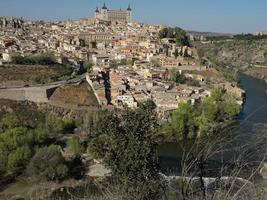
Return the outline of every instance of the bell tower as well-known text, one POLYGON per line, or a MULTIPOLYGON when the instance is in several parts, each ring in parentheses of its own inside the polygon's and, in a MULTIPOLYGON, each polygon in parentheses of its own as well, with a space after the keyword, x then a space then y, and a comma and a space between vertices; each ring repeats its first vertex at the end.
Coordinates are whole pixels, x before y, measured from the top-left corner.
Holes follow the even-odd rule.
POLYGON ((104 4, 101 10, 102 21, 103 20, 108 20, 108 10, 106 6, 105 1, 104 4))
POLYGON ((132 21, 132 10, 130 5, 129 3, 127 10, 126 9, 127 13, 127 23, 133 22, 132 21))

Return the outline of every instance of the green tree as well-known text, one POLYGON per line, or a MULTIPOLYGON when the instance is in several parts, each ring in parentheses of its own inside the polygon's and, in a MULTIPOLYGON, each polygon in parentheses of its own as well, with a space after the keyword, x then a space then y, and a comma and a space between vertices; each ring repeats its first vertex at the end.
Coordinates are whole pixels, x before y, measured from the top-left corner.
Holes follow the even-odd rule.
POLYGON ((106 165, 112 169, 112 173, 119 181, 123 190, 127 196, 127 199, 136 199, 136 194, 142 192, 142 199, 161 199, 164 185, 159 174, 159 167, 156 152, 157 146, 153 138, 157 131, 157 122, 154 114, 151 109, 147 108, 151 106, 144 105, 135 110, 127 109, 120 114, 110 113, 106 113, 94 119, 98 119, 92 127, 93 128, 90 134, 89 150, 105 160, 106 165))
POLYGON ((176 39, 176 42, 177 46, 188 46, 190 45, 188 36, 187 36, 186 32, 182 29, 178 27, 173 28, 169 27, 170 28, 166 27, 159 31, 159 37, 160 39, 165 38, 172 38, 176 39))
POLYGON ((181 73, 174 68, 173 69, 172 68, 170 72, 171 74, 170 79, 174 82, 180 84, 185 84, 186 82, 186 78, 183 73, 181 73))
POLYGON ((196 109, 191 105, 187 103, 184 103, 180 104, 177 110, 172 114, 171 118, 171 122, 166 124, 164 128, 170 135, 171 133, 171 137, 176 139, 179 141, 181 140, 192 139, 196 137, 196 132, 197 128, 195 124, 195 117, 197 116, 196 109))
POLYGON ((193 139, 200 138, 203 136, 210 136, 214 133, 219 130, 221 124, 233 119, 241 112, 241 108, 233 98, 227 94, 219 90, 214 90, 211 94, 211 96, 206 98, 203 103, 199 105, 193 106, 187 103, 180 104, 177 110, 172 114, 170 122, 166 123, 163 128, 167 134, 167 137, 180 141, 189 139, 193 139))
POLYGON ((176 83, 181 84, 185 84, 186 82, 186 78, 183 73, 177 72, 176 74, 175 81, 176 83))
POLYGON ((235 100, 236 99, 234 99, 229 95, 225 95, 225 100, 223 106, 226 117, 226 118, 231 119, 239 114, 241 110, 241 105, 237 104, 235 100))

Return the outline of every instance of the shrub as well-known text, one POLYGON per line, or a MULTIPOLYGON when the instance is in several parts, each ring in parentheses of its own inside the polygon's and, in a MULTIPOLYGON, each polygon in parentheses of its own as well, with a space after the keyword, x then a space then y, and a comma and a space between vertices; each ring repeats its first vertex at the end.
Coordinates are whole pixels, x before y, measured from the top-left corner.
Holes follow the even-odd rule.
POLYGON ((85 150, 83 146, 80 141, 79 137, 73 137, 70 141, 69 139, 68 145, 70 148, 72 152, 75 156, 80 156, 85 150))
POLYGON ((15 128, 15 127, 19 126, 19 121, 17 117, 15 115, 11 114, 9 114, 5 115, 0 121, 0 133, 2 129, 2 131, 5 131, 7 129, 15 128))
POLYGON ((37 54, 26 56, 24 57, 18 54, 15 54, 11 56, 11 62, 14 64, 20 64, 33 65, 37 64, 38 65, 52 65, 57 63, 55 56, 51 54, 45 53, 41 53, 43 54, 37 54))
POLYGON ((18 173, 22 171, 27 165, 31 157, 31 151, 28 146, 23 146, 19 148, 18 148, 8 156, 7 168, 9 172, 13 173, 18 173))
POLYGON ((57 146, 52 146, 48 147, 40 148, 31 160, 27 170, 34 175, 38 177, 47 179, 48 180, 61 180, 65 179, 68 175, 68 167, 57 146))
POLYGON ((49 138, 48 133, 44 124, 40 123, 40 125, 39 123, 34 131, 35 142, 38 144, 42 144, 45 143, 45 142, 48 138, 48 136, 49 138))
POLYGON ((51 115, 47 117, 46 122, 46 127, 49 134, 52 135, 56 136, 63 133, 64 127, 64 123, 62 119, 58 117, 51 115))

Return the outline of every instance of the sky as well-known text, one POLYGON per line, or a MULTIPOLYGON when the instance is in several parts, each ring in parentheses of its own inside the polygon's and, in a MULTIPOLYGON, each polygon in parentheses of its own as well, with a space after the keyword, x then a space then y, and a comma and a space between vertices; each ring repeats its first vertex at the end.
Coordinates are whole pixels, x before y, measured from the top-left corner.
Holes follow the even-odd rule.
POLYGON ((95 6, 102 7, 104 1, 105 1, 108 8, 113 9, 127 8, 129 2, 133 10, 133 20, 141 22, 155 24, 162 24, 172 26, 178 26, 187 30, 203 31, 227 33, 253 33, 259 30, 267 30, 267 0, 4 0, 0 0, 0 16, 18 16, 27 19, 59 20, 72 19, 76 19, 88 17, 94 17, 95 6))

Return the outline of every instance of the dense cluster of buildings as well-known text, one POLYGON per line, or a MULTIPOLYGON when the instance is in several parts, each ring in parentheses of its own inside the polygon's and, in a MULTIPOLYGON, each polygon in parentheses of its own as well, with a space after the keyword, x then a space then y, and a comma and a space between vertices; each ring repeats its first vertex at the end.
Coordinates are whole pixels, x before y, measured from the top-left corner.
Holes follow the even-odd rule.
MULTIPOLYGON (((24 22, 20 19, 15 19, 9 20, 0 18, 0 64, 8 64, 11 60, 11 55, 15 53, 25 56, 25 55, 46 52, 51 52, 58 58, 58 62, 62 62, 65 58, 74 65, 82 63, 92 63, 93 67, 87 77, 91 84, 99 100, 103 105, 111 104, 119 108, 124 106, 137 107, 144 101, 151 100, 156 104, 158 113, 161 118, 165 118, 171 112, 177 108, 180 102, 188 102, 194 104, 201 101, 210 94, 212 83, 219 85, 225 81, 218 77, 212 78, 213 71, 205 66, 200 65, 197 58, 196 50, 188 46, 177 46, 172 38, 159 39, 158 34, 162 27, 158 26, 140 23, 132 21, 132 10, 130 6, 125 10, 109 10, 105 4, 101 9, 96 9, 95 18, 87 18, 74 21, 55 22, 29 21, 24 22), (188 78, 199 82, 198 86, 190 86, 186 84, 178 85, 171 81, 171 76, 174 71, 182 73, 188 78)), ((236 88, 229 85, 230 89, 236 88)))

